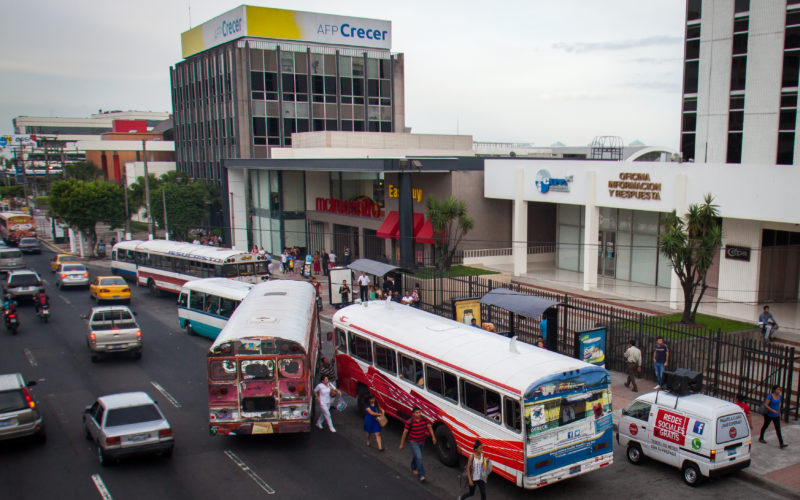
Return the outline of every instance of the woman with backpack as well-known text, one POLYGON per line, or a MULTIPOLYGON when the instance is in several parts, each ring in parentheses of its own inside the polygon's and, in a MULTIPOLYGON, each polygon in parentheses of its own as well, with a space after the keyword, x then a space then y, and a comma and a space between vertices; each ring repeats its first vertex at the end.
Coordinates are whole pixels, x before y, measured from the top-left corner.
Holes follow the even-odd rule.
POLYGON ((486 481, 491 470, 492 466, 490 460, 484 456, 482 443, 477 439, 473 448, 473 454, 469 457, 466 467, 466 473, 469 489, 467 493, 462 494, 458 499, 461 500, 473 496, 477 487, 480 491, 481 496, 481 500, 486 500, 486 481))

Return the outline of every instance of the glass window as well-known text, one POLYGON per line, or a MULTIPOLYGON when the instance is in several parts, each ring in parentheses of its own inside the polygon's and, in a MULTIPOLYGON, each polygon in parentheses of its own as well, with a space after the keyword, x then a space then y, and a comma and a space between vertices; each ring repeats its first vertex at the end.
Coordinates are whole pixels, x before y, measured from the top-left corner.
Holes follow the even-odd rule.
POLYGON ((224 298, 220 298, 220 302, 219 315, 226 318, 230 318, 230 317, 240 302, 232 299, 224 298))
POLYGON ((400 354, 400 359, 401 377, 412 383, 416 383, 421 387, 424 385, 423 366, 421 362, 408 356, 400 354))
POLYGON ((701 19, 701 12, 702 0, 687 0, 687 21, 696 20, 701 19))
POLYGON ((794 131, 796 124, 796 109, 784 109, 780 111, 779 120, 779 130, 784 131, 794 131))
POLYGON ((562 204, 558 206, 558 220, 560 224, 581 225, 582 221, 581 215, 582 207, 575 205, 570 205, 562 204))
POLYGON ((732 57, 731 80, 730 90, 732 91, 745 89, 746 79, 747 58, 742 56, 732 57))
POLYGON ((182 291, 179 295, 178 299, 177 304, 180 307, 186 307, 187 305, 187 293, 182 291))
POLYGON ((698 81, 699 61, 689 61, 685 63, 684 78, 684 93, 687 94, 697 93, 698 85, 698 81))
POLYGON ((190 309, 200 311, 204 311, 204 302, 206 295, 205 293, 197 291, 193 291, 190 295, 190 309))
POLYGON ((741 163, 742 145, 742 133, 732 132, 728 134, 727 152, 726 159, 727 163, 734 164, 741 163))
POLYGON ((748 33, 741 33, 733 36, 733 54, 746 54, 748 45, 748 33))
POLYGON ((501 423, 501 399, 499 394, 467 381, 463 381, 462 386, 462 404, 471 409, 498 423, 501 423))
POLYGON ((783 60, 783 66, 782 87, 798 87, 798 73, 800 70, 800 51, 788 51, 784 53, 783 60))
POLYGON ((278 360, 278 366, 279 374, 281 378, 299 379, 303 377, 304 373, 303 360, 299 358, 284 358, 278 360))
POLYGON ((701 31, 700 24, 695 24, 697 25, 687 26, 686 35, 686 39, 700 38, 701 31))
POLYGON ((743 110, 745 101, 744 95, 730 95, 729 108, 732 110, 743 110))
POLYGON ((700 39, 692 40, 686 42, 686 59, 698 59, 699 57, 700 39))
POLYGON ((649 420, 649 417, 651 406, 650 404, 642 401, 635 402, 629 407, 627 409, 623 409, 623 415, 632 417, 641 420, 645 421, 645 422, 649 420))
POLYGON ((738 131, 743 130, 743 121, 744 115, 743 111, 729 111, 729 122, 728 127, 730 131, 738 131))
POLYGON ((444 390, 443 375, 442 371, 429 365, 426 365, 425 370, 425 376, 428 390, 441 396, 444 396, 444 390))
POLYGON ((631 281, 651 285, 655 284, 656 278, 656 271, 658 251, 657 244, 657 235, 651 235, 633 234, 633 239, 631 261, 631 281))
POLYGON ((793 108, 797 106, 797 92, 791 93, 783 93, 781 97, 780 106, 783 107, 791 107, 793 108))
POLYGON ((690 133, 686 133, 682 134, 681 139, 681 152, 684 162, 693 161, 695 156, 695 146, 696 136, 694 132, 690 133))
POLYGON ((161 420, 163 417, 155 406, 151 404, 113 409, 109 410, 104 427, 112 427, 161 420))
POLYGON ((213 381, 218 381, 235 380, 237 375, 236 370, 236 364, 234 360, 230 359, 216 359, 209 362, 209 378, 213 381))
POLYGON ((347 352, 347 346, 346 335, 344 331, 340 329, 335 329, 336 339, 336 347, 338 351, 343 352, 347 352))
POLYGON ((241 361, 240 366, 243 380, 268 380, 274 378, 274 360, 262 360, 247 360, 241 361))
POLYGON ((779 132, 778 137, 778 144, 777 159, 776 163, 779 164, 789 165, 793 164, 794 148, 794 144, 795 136, 794 132, 779 132))
POLYGON ((514 400, 504 397, 504 412, 503 410, 504 418, 504 422, 507 427, 520 432, 521 430, 521 406, 519 401, 514 400))
POLYGON ((746 12, 750 10, 750 0, 735 0, 735 4, 734 11, 736 13, 746 12))
POLYGON ((800 11, 796 10, 792 10, 787 12, 786 17, 786 24, 787 28, 789 26, 800 25, 800 11))
POLYGON ((396 376, 396 355, 394 350, 388 348, 378 344, 375 344, 375 366, 388 372, 396 376))
POLYGON ((734 33, 739 33, 748 31, 749 27, 749 17, 742 17, 744 18, 735 19, 734 24, 734 33))
POLYGON ((348 332, 349 344, 349 351, 351 355, 366 362, 371 363, 372 361, 371 342, 364 338, 348 332))

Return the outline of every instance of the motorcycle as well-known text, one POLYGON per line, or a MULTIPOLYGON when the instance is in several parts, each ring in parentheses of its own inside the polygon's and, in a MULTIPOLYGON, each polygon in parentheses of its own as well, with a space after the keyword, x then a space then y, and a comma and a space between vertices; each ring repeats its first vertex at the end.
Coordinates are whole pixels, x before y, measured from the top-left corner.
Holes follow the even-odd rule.
POLYGON ((6 310, 5 315, 5 324, 7 332, 9 332, 13 335, 16 335, 18 330, 19 324, 19 320, 16 311, 6 310))
POLYGON ((41 322, 45 323, 49 322, 50 310, 49 304, 45 304, 39 306, 36 314, 39 318, 41 322))

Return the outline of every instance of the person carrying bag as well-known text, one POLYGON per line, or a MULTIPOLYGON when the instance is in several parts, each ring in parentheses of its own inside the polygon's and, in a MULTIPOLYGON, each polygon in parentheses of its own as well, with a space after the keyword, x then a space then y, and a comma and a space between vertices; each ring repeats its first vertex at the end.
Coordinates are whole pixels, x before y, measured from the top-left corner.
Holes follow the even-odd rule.
POLYGON ((473 453, 469 458, 466 467, 466 475, 469 487, 469 491, 459 496, 459 500, 473 496, 477 487, 480 491, 481 496, 481 500, 486 500, 486 482, 492 469, 492 464, 490 460, 484 456, 482 443, 477 439, 473 448, 473 453))

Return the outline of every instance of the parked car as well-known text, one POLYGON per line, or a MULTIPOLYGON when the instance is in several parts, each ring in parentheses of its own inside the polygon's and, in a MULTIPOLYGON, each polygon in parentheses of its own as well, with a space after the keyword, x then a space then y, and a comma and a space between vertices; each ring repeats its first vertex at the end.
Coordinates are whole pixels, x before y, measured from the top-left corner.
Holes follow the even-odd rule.
POLYGON ((96 442, 99 464, 106 466, 119 459, 130 456, 146 454, 157 454, 167 457, 171 456, 174 448, 174 438, 171 426, 156 403, 145 392, 130 392, 101 396, 85 409, 83 416, 84 430, 87 439, 96 442))
POLYGON ((116 276, 97 276, 91 283, 89 287, 90 297, 97 301, 98 303, 102 300, 123 300, 130 301, 131 297, 131 291, 130 287, 122 277, 116 276))
POLYGON ((18 303, 21 298, 33 299, 43 288, 42 280, 35 271, 28 269, 21 269, 9 272, 2 286, 5 293, 10 294, 18 303))
POLYGON ((27 436, 33 436, 42 442, 46 440, 46 435, 43 421, 38 402, 29 388, 37 384, 35 380, 26 382, 20 373, 0 375, 0 440, 10 439, 27 436))
POLYGON ((137 359, 141 358, 143 344, 142 333, 132 311, 126 306, 99 306, 93 308, 90 314, 82 317, 89 322, 87 341, 92 361, 96 363, 101 355, 109 353, 130 353, 137 359))
POLYGON ((7 272, 11 270, 23 268, 25 265, 22 252, 18 249, 14 248, 0 248, 0 272, 7 272))
POLYGON ((39 240, 37 238, 29 237, 24 237, 26 238, 21 238, 17 246, 23 253, 30 253, 41 254, 41 248, 39 240))
POLYGON ((70 262, 77 263, 81 262, 80 257, 75 255, 69 254, 56 254, 50 261, 50 267, 51 271, 56 272, 62 263, 70 262))
POLYGON ((58 289, 69 286, 89 286, 90 281, 88 271, 83 263, 66 262, 61 264, 55 274, 55 283, 58 289))

